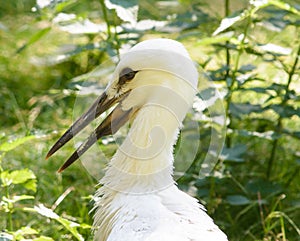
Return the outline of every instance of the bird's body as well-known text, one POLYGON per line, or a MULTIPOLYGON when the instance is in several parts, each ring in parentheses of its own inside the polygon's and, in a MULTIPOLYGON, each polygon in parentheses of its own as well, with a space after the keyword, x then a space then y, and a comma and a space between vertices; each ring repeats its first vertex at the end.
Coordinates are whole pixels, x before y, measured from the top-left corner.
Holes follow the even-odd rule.
POLYGON ((198 80, 198 73, 184 47, 176 41, 165 39, 156 39, 142 42, 131 49, 128 53, 123 56, 114 73, 112 80, 102 95, 88 111, 73 126, 49 152, 49 156, 52 154, 96 116, 100 115, 104 111, 100 108, 113 105, 118 99, 119 103, 112 112, 95 131, 91 136, 66 163, 61 170, 68 166, 82 154, 92 144, 103 135, 114 133, 128 120, 132 123, 128 134, 109 163, 104 176, 100 181, 101 187, 95 195, 95 213, 94 217, 95 241, 208 241, 212 240, 223 241, 227 240, 226 235, 216 226, 198 201, 178 189, 172 177, 173 171, 173 147, 177 139, 178 133, 186 113, 192 104, 196 92, 198 80))
POLYGON ((175 185, 171 186, 163 190, 152 193, 140 195, 136 195, 118 192, 113 192, 110 190, 100 189, 99 191, 103 196, 100 202, 101 208, 97 205, 98 210, 95 215, 95 226, 99 227, 95 234, 95 240, 100 241, 180 241, 218 241, 227 240, 226 237, 213 222, 211 218, 206 214, 204 208, 193 198, 178 189, 175 185))

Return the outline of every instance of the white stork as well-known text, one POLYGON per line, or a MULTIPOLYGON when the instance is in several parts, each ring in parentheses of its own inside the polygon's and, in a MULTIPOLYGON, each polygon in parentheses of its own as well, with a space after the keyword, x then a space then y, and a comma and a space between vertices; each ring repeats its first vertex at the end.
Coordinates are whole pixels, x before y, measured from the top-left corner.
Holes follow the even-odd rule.
POLYGON ((194 198, 186 194, 178 189, 172 177, 173 171, 173 147, 177 139, 182 122, 193 101, 197 89, 198 73, 188 53, 182 44, 176 41, 167 39, 155 39, 143 41, 131 48, 121 59, 114 72, 112 79, 105 90, 88 110, 66 132, 56 143, 48 153, 47 158, 49 157, 92 121, 109 108, 115 106, 111 112, 89 137, 65 163, 58 171, 61 172, 75 161, 92 145, 103 136, 113 134, 128 121, 132 124, 127 136, 114 155, 109 163, 104 176, 100 181, 101 187, 95 195, 94 240, 100 241, 224 241, 228 238, 214 223, 212 219, 207 215, 203 206, 194 198))

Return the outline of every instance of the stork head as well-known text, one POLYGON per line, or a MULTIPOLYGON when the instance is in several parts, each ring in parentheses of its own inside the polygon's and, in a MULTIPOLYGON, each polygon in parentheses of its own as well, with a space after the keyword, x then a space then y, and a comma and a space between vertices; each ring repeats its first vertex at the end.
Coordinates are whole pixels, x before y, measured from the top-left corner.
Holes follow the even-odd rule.
POLYGON ((162 105, 174 112, 180 122, 181 122, 192 102, 197 88, 198 74, 196 69, 186 50, 183 45, 176 41, 168 39, 155 39, 143 41, 131 48, 121 59, 114 72, 111 80, 105 90, 85 113, 79 118, 74 123, 53 146, 48 153, 46 159, 52 155, 91 122, 108 109, 113 106, 115 107, 102 123, 98 126, 85 142, 75 151, 59 170, 61 172, 75 161, 91 146, 100 138, 107 135, 113 134, 130 119, 134 119, 135 115, 145 106, 151 104, 162 105))

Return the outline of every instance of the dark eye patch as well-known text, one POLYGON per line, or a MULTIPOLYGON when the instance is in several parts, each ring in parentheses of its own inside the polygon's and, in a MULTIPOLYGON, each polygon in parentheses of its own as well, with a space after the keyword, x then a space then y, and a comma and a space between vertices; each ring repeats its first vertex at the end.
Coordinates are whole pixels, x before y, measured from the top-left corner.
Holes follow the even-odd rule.
POLYGON ((121 85, 122 85, 129 81, 133 79, 138 71, 135 71, 128 67, 125 68, 120 72, 119 79, 118 83, 121 85))

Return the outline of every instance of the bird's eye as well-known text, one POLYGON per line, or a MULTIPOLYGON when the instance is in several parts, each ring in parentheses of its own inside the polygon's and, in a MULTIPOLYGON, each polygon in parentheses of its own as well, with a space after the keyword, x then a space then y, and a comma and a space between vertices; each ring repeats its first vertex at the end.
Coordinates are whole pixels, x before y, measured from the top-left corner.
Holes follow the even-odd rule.
POLYGON ((119 81, 117 82, 121 85, 122 85, 129 81, 133 79, 138 71, 135 71, 130 68, 124 68, 120 73, 119 77, 119 81))

